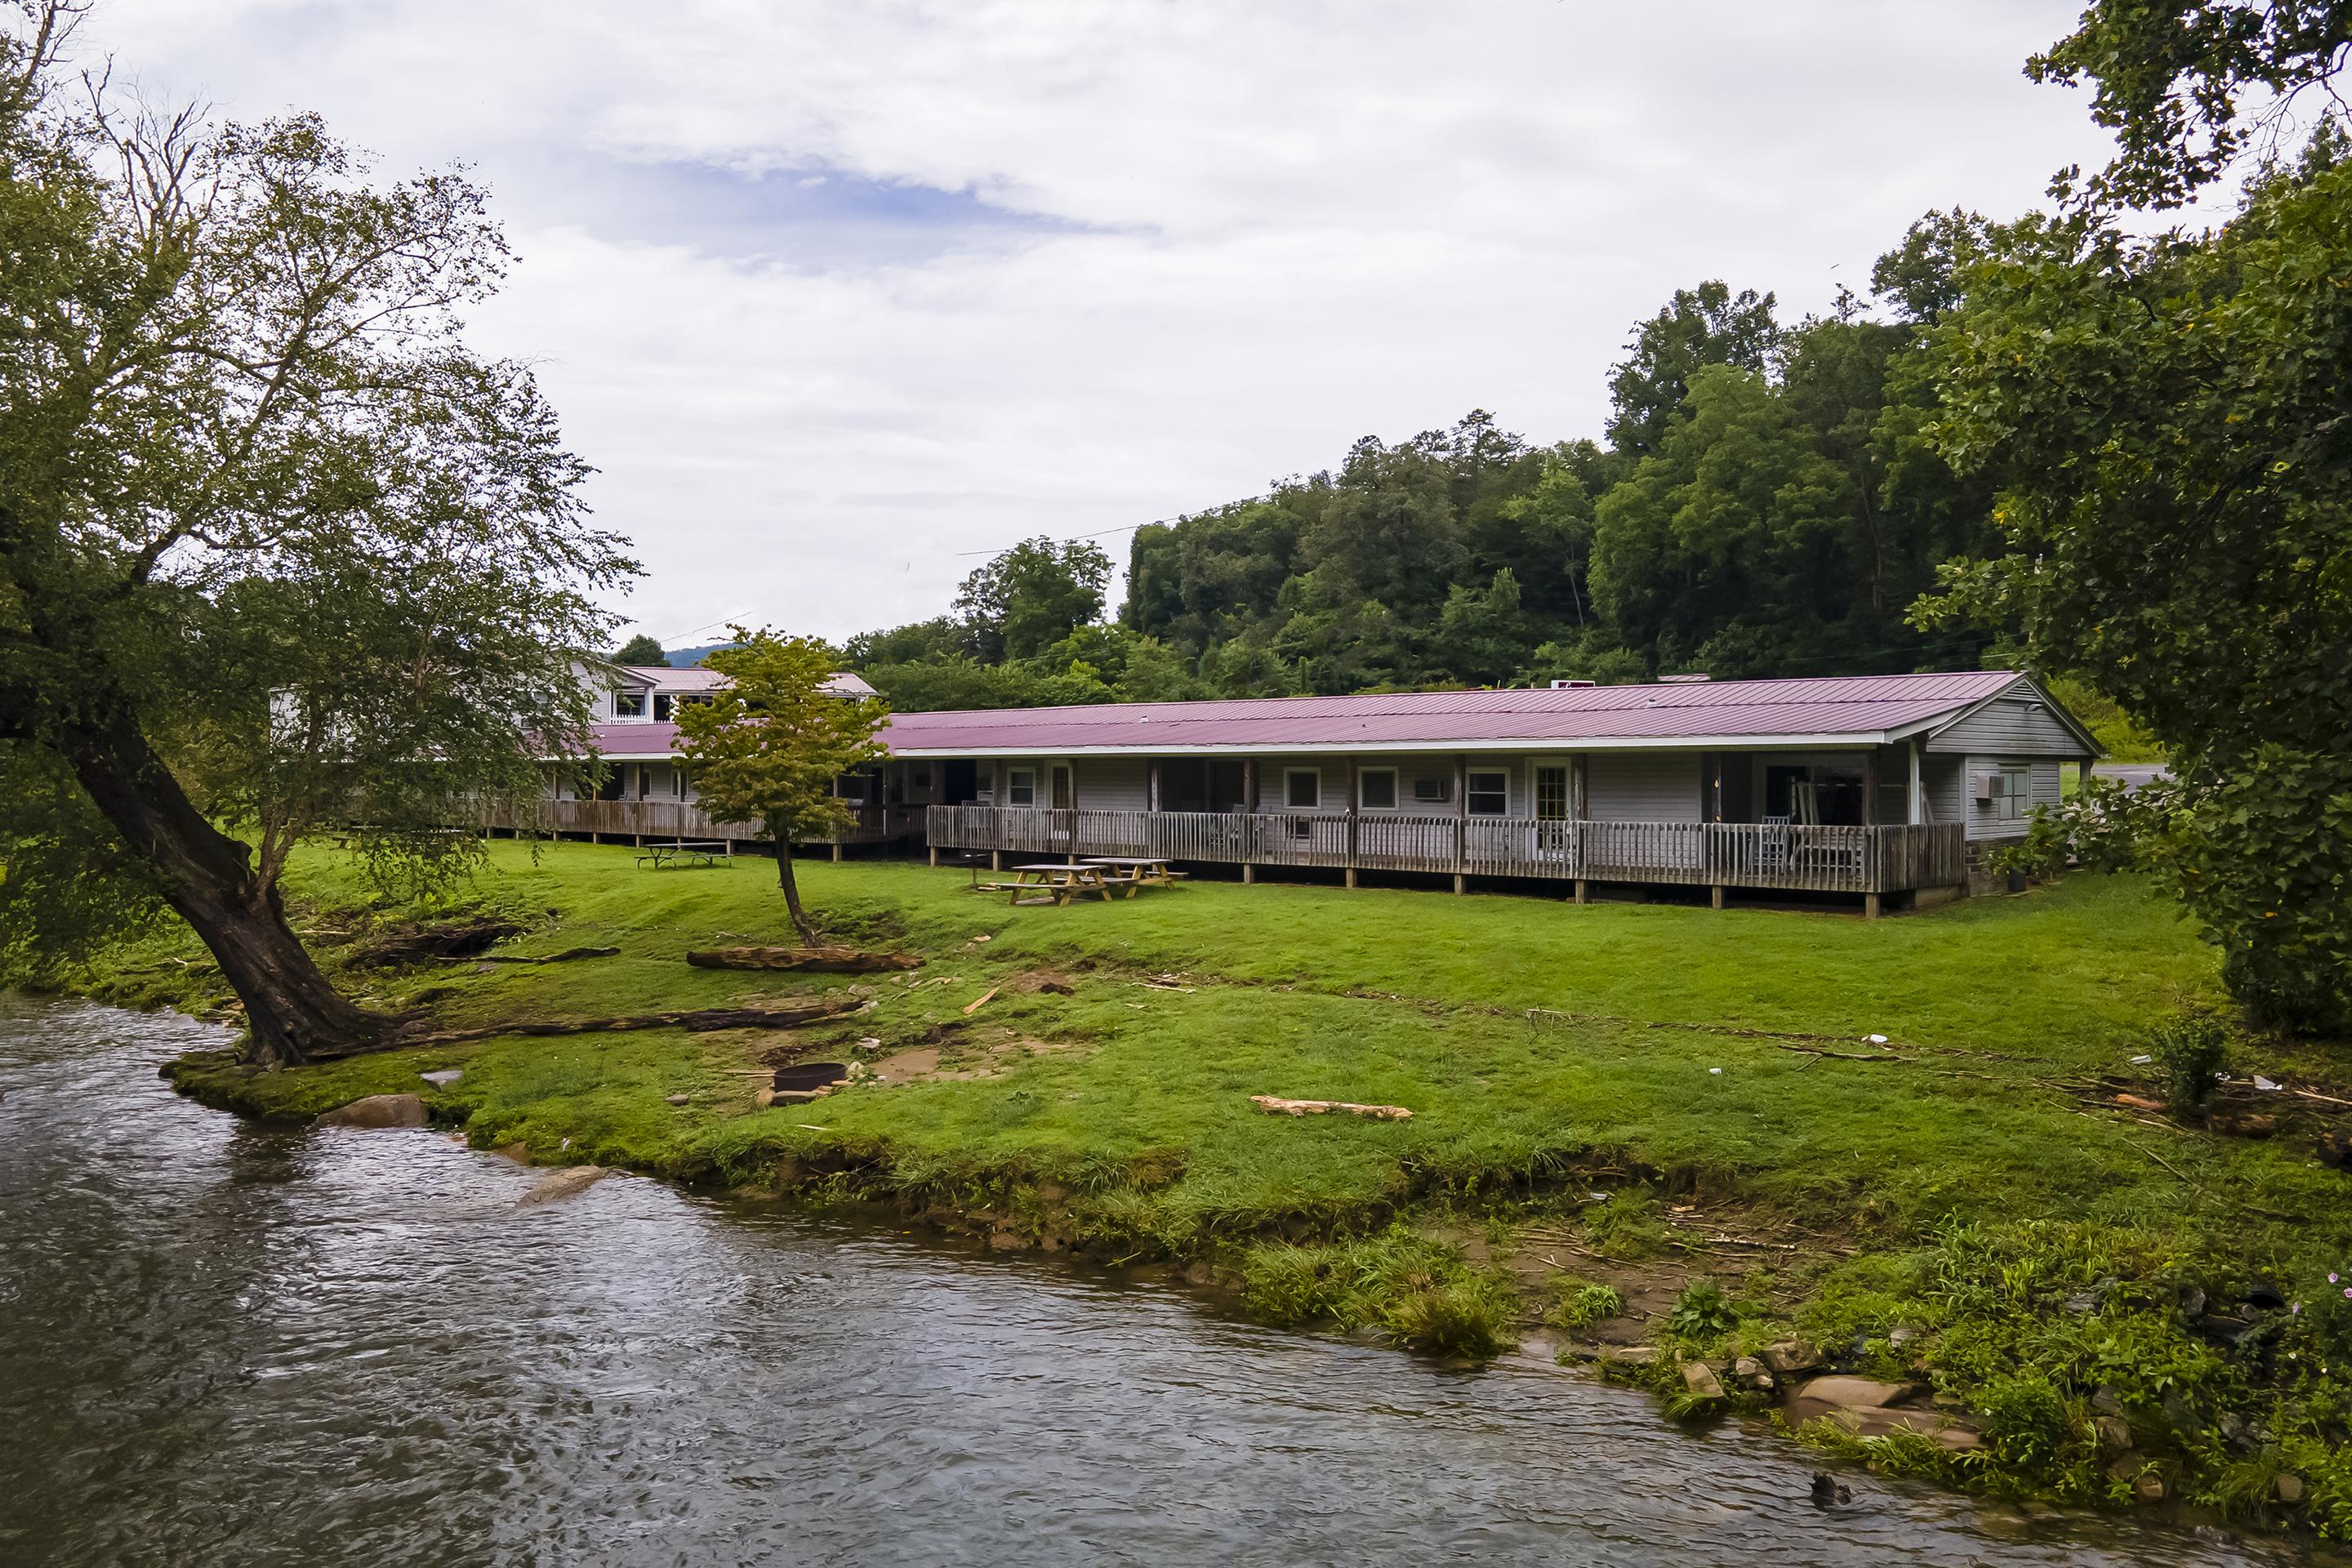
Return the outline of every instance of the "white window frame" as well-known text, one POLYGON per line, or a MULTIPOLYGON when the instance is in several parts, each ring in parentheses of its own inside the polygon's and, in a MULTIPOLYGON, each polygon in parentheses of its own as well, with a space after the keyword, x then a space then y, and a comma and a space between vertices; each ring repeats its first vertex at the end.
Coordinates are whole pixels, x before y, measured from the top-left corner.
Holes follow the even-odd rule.
POLYGON ((643 719, 647 712, 647 694, 642 691, 619 689, 614 689, 612 695, 613 712, 615 719, 643 719), (625 700, 635 704, 634 710, 625 710, 623 706, 625 700))
POLYGON ((1470 769, 1465 773, 1463 807, 1465 816, 1492 817, 1507 817, 1510 816, 1511 799, 1511 769, 1470 769), (1479 795, 1498 794, 1501 798, 1500 810, 1480 811, 1471 803, 1479 795), (1500 792, 1477 789, 1475 781, 1483 777, 1501 779, 1502 784, 1500 792))
POLYGON ((2032 764, 2002 762, 1997 764, 1993 776, 1997 780, 1993 802, 1995 819, 2003 822, 2021 822, 2027 819, 2032 805, 2032 764))
POLYGON ((1359 809, 1393 811, 1400 809, 1399 784, 1399 771, 1394 767, 1372 767, 1360 770, 1358 781, 1359 809), (1369 799, 1369 781, 1376 776, 1384 776, 1389 780, 1388 799, 1386 805, 1376 805, 1369 799))
POLYGON ((1031 767, 1011 767, 1006 770, 1006 803, 1008 807, 1017 809, 1034 808, 1036 803, 1037 769, 1031 767))
POLYGON ((1288 812, 1319 811, 1321 807, 1321 772, 1319 767, 1286 767, 1284 771, 1283 808, 1288 812), (1312 780, 1312 799, 1303 805, 1297 802, 1293 786, 1294 781, 1301 777, 1312 780))
POLYGON ((1572 762, 1566 757, 1540 757, 1530 762, 1528 775, 1528 802, 1530 816, 1537 820, 1568 820, 1573 818, 1575 812, 1575 775, 1572 762), (1541 816, 1541 774, 1547 771, 1557 771, 1562 777, 1562 811, 1559 819, 1546 818, 1541 816))

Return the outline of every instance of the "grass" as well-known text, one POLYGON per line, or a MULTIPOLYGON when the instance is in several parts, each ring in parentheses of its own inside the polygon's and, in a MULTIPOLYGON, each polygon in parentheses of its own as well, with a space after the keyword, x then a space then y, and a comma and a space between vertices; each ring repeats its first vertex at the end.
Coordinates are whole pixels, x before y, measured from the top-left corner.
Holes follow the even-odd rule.
MULTIPOLYGON (((2084 1376, 2126 1388, 2152 1455, 2185 1489, 2241 1511, 2264 1454, 2301 1454, 2316 1523, 2352 1531, 2352 1462, 2333 1459, 2346 1412, 2315 1339, 2285 1410, 2273 1345, 2265 1382, 2195 1339, 2176 1304, 2193 1285, 2219 1302, 2259 1278, 2301 1291, 2352 1253, 2352 1207, 2303 1142, 2223 1140, 2126 1110, 2088 1111, 2069 1085, 2129 1077, 2160 1020, 2221 1008, 2214 952, 2133 879, 2095 878, 1874 923, 1839 915, 1208 882, 1109 905, 1020 910, 967 890, 965 875, 900 863, 803 863, 799 874, 831 937, 924 953, 925 968, 864 983, 870 1010, 799 1037, 660 1031, 433 1047, 249 1079, 216 1057, 182 1064, 183 1087, 254 1115, 306 1116, 366 1093, 424 1089, 418 1072, 457 1066, 465 1076, 428 1097, 436 1121, 547 1163, 592 1160, 694 1181, 782 1184, 812 1194, 881 1196, 1006 1244, 1213 1261, 1266 1318, 1379 1327, 1402 1344, 1487 1355, 1540 1312, 1559 1271, 1542 1247, 1571 1244, 1608 1268, 1643 1259, 1722 1278, 1686 1316, 1747 1345, 1801 1331, 1866 1369, 1929 1375, 2000 1432, 1991 1462, 1900 1441, 1877 1457, 1964 1484, 2111 1501, 2084 1376), (761 1111, 747 1069, 788 1040, 812 1059, 884 1061, 907 1051, 939 1052, 932 1075, 761 1111), (1263 1116, 1252 1093, 1408 1105, 1410 1121, 1263 1116), (2178 1419, 2192 1384, 2200 1421, 2263 1405, 2263 1444, 2249 1451, 2178 1419), (1803 1247, 1723 1254, 1705 1237, 1741 1223, 1803 1247)), ((425 1008, 452 1026, 728 1004, 839 988, 845 980, 688 968, 689 947, 791 940, 769 862, 652 874, 616 847, 499 845, 471 897, 527 919, 517 954, 609 944, 618 956, 545 966, 451 964, 343 977, 382 1005, 425 1008)), ((114 954, 82 984, 110 999, 201 1006, 224 1000, 197 948, 174 937, 114 954)), ((299 862, 299 925, 331 931, 417 912, 377 908, 336 858, 299 862)), ((2241 1042, 2240 1062, 2310 1084, 2337 1081, 2320 1047, 2241 1042)), ((1586 1328, 1614 1287, 1596 1283, 1556 1310, 1586 1328)))

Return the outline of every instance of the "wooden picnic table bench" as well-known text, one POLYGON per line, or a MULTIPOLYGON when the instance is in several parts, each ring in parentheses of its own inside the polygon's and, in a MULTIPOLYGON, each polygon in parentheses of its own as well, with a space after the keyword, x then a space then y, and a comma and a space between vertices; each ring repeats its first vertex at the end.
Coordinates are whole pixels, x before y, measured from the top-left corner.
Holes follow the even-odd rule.
POLYGON ((1104 867, 1080 862, 1066 863, 1034 863, 1012 868, 1014 879, 1013 882, 991 885, 989 889, 1007 891, 1013 905, 1064 905, 1084 893, 1097 893, 1108 901, 1112 893, 1104 867))
POLYGON ((643 865, 649 861, 656 870, 672 866, 697 865, 710 866, 730 856, 729 845, 719 841, 677 841, 647 843, 636 858, 636 864, 643 865))
POLYGON ((1171 888, 1183 874, 1173 871, 1168 859, 1162 857, 1088 857, 1086 863, 1104 868, 1112 874, 1107 879, 1110 886, 1125 886, 1130 899, 1145 886, 1171 888))

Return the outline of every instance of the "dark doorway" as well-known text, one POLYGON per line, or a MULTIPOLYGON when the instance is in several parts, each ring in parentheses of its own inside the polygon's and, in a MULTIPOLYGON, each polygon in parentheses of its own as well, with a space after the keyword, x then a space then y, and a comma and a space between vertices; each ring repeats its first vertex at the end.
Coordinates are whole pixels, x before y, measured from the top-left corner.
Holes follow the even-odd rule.
POLYGON ((956 805, 970 804, 977 797, 978 769, 976 762, 969 759, 945 761, 941 767, 941 790, 940 800, 942 805, 956 805))
POLYGON ((1718 784, 1716 820, 1727 823, 1752 823, 1756 821, 1753 759, 1750 753, 1722 753, 1715 759, 1718 784))
POLYGON ((1209 804, 1209 765, 1205 760, 1194 758, 1165 759, 1160 763, 1160 789, 1158 809, 1169 812, 1203 812, 1212 809, 1209 804))

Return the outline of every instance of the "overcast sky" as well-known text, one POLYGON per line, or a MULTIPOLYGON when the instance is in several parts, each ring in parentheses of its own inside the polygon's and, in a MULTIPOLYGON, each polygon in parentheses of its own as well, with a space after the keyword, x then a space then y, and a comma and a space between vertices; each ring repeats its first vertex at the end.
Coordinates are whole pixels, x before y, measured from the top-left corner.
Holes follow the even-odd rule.
POLYGON ((1573 0, 794 5, 787 0, 103 0, 80 52, 109 52, 151 98, 203 98, 236 119, 313 108, 394 173, 464 159, 488 185, 521 258, 505 296, 473 317, 478 347, 535 361, 574 447, 599 468, 591 500, 648 566, 625 613, 675 646, 730 616, 834 637, 937 614, 980 558, 1025 536, 1094 534, 1261 492, 1275 477, 1334 466, 1359 435, 1402 439, 1482 405, 1537 442, 1600 433, 1607 373, 1633 321, 1706 277, 1778 291, 1787 318, 1823 308, 1925 209, 1958 204, 2005 216, 2034 204, 2056 166, 2105 161, 2078 91, 2027 84, 2023 58, 2066 31, 2077 5, 2043 0, 1601 4, 1573 0))

